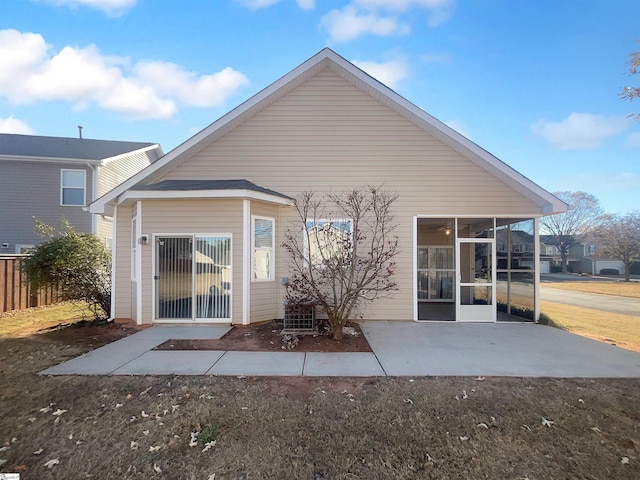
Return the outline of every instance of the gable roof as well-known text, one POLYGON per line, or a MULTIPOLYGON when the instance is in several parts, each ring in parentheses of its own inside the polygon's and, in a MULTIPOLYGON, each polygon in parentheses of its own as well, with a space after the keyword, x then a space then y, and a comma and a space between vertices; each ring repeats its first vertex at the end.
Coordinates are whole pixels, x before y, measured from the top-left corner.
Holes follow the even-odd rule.
POLYGON ((153 143, 86 139, 74 138, 39 136, 15 134, 0 134, 0 158, 7 158, 12 160, 27 161, 47 160, 66 161, 100 162, 111 158, 141 150, 160 149, 160 145, 153 143))
POLYGON ((117 200, 125 191, 139 184, 149 184, 221 137, 267 106, 273 103, 324 69, 328 68, 394 111, 435 137, 463 156, 479 166, 539 206, 543 213, 548 214, 566 211, 566 204, 468 139, 416 106, 339 55, 329 48, 325 48, 290 72, 237 107, 177 147, 159 160, 91 204, 90 209, 92 213, 109 213, 117 200))

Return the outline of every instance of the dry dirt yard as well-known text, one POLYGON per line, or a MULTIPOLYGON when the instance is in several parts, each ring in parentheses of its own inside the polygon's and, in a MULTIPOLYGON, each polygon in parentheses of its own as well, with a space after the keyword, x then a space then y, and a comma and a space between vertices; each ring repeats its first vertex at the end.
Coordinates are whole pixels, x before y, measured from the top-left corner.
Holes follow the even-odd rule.
POLYGON ((36 372, 132 332, 130 328, 113 325, 99 327, 84 325, 19 338, 0 338, 0 472, 19 472, 22 479, 265 479, 561 479, 640 479, 640 380, 617 380, 489 378, 399 378, 365 379, 350 378, 100 377, 41 377, 36 372))

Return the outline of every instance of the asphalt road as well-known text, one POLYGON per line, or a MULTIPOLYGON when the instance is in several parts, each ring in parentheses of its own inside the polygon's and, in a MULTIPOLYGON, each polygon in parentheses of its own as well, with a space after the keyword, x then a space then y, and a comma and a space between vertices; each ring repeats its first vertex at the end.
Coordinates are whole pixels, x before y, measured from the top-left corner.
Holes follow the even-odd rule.
POLYGON ((542 300, 604 311, 636 316, 640 317, 640 299, 618 296, 569 291, 547 287, 542 284, 540 290, 542 300))

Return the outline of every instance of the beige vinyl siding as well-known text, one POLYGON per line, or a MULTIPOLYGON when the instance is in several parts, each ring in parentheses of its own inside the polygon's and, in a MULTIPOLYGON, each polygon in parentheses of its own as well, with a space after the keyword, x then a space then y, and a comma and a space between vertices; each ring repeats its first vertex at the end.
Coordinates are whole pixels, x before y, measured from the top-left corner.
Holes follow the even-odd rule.
MULTIPOLYGON (((119 185, 149 165, 158 158, 157 150, 151 150, 125 156, 109 162, 105 165, 98 167, 98 195, 94 198, 98 198, 119 185)), ((107 218, 101 216, 97 216, 97 230, 96 234, 101 240, 112 236, 112 222, 107 218)))
MULTIPOLYGON (((250 285, 250 319, 251 323, 273 320, 281 317, 279 308, 282 303, 282 296, 279 290, 280 282, 278 263, 279 259, 283 252, 279 247, 278 240, 276 234, 275 245, 275 267, 274 280, 270 281, 252 281, 250 285)), ((251 205, 251 214, 266 217, 270 217, 275 219, 276 233, 279 228, 279 208, 275 206, 267 205, 252 200, 251 205)))
POLYGON ((153 235, 190 234, 232 234, 232 323, 242 323, 242 283, 243 279, 242 264, 242 221, 243 217, 242 200, 232 199, 230 200, 146 200, 142 202, 142 233, 149 236, 150 242, 142 247, 142 314, 144 323, 151 323, 153 312, 152 308, 154 300, 152 287, 153 279, 153 235))
POLYGON ((116 226, 118 234, 114 239, 113 248, 113 263, 115 270, 114 294, 116 299, 114 312, 111 313, 114 318, 120 318, 124 319, 128 318, 135 319, 136 315, 134 301, 136 293, 135 283, 131 281, 131 225, 132 213, 135 209, 135 204, 133 207, 127 206, 121 206, 117 207, 116 216, 116 226))
MULTIPOLYGON (((413 215, 482 215, 521 216, 540 215, 540 209, 530 201, 426 132, 331 71, 326 69, 169 172, 163 179, 245 179, 287 195, 295 196, 304 190, 340 191, 359 186, 381 185, 400 194, 394 208, 401 251, 397 259, 396 277, 401 289, 391 299, 378 300, 365 314, 367 318, 408 320, 413 318, 413 215)), ((294 216, 291 209, 281 208, 276 245, 282 244, 284 232, 294 216)), ((287 276, 285 252, 277 248, 277 278, 287 276)), ((283 288, 279 286, 279 298, 283 296, 283 288)))

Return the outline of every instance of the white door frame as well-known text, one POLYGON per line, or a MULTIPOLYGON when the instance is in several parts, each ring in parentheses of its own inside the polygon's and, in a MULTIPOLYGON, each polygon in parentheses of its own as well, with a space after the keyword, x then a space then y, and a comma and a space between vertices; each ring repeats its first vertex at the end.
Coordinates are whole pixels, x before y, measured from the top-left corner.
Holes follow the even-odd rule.
POLYGON ((461 322, 497 322, 496 290, 496 245, 495 238, 456 238, 456 245, 456 321, 461 322), (490 244, 491 248, 491 278, 484 282, 482 281, 478 282, 474 275, 472 275, 473 283, 462 283, 462 277, 461 244, 490 244), (491 305, 462 305, 461 300, 462 300, 461 287, 473 287, 476 286, 486 286, 491 288, 491 305))

